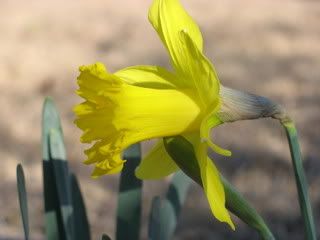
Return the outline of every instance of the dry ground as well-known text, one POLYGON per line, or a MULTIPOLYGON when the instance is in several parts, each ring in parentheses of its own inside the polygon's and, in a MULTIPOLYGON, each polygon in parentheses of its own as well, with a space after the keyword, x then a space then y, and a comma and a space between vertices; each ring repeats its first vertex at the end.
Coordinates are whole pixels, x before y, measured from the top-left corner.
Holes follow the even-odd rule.
MULTIPOLYGON (((32 236, 40 240, 43 235, 43 209, 41 183, 40 122, 42 102, 45 96, 52 95, 60 111, 71 165, 79 177, 89 214, 94 240, 104 231, 113 235, 117 184, 117 177, 104 177, 99 180, 90 179, 90 168, 81 164, 83 147, 78 140, 80 133, 72 123, 73 117, 72 106, 81 100, 74 94, 78 66, 99 61, 104 62, 111 71, 127 66, 138 64, 153 64, 168 66, 167 55, 146 17, 151 0, 103 0, 38 1, 0 0, 0 104, 1 108, 0 131, 1 180, 0 185, 0 235, 4 239, 22 237, 22 228, 19 217, 15 180, 15 165, 20 162, 25 166, 30 202, 32 236)), ((315 0, 267 0, 183 0, 184 4, 200 25, 204 36, 207 56, 214 61, 223 84, 269 97, 283 104, 295 120, 300 133, 302 149, 310 187, 310 191, 317 222, 320 223, 320 164, 319 160, 320 132, 320 84, 320 2, 315 0)), ((248 121, 225 125, 214 131, 215 139, 223 146, 234 151, 231 158, 218 160, 219 168, 257 208, 266 219, 280 239, 304 239, 303 234, 289 154, 284 133, 277 122, 270 120, 248 121)), ((193 185, 177 233, 177 239, 220 239, 213 236, 222 236, 226 239, 259 239, 254 233, 235 218, 239 230, 233 233, 225 226, 212 220, 207 203, 200 189, 193 185)), ((164 181, 150 181, 145 184, 145 201, 144 222, 145 226, 151 198, 165 190, 164 181)))

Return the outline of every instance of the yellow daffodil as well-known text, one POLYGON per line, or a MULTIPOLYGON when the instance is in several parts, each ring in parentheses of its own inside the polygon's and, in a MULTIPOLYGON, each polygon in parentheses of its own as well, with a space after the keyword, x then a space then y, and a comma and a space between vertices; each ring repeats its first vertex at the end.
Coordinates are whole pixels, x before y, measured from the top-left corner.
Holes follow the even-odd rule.
MULTIPOLYGON (((120 172, 125 162, 121 156, 123 151, 132 144, 150 139, 181 135, 185 137, 193 144, 200 168, 202 184, 214 216, 219 220, 227 223, 234 229, 232 221, 228 212, 225 207, 225 195, 218 170, 207 155, 208 146, 222 155, 230 155, 229 151, 219 148, 209 138, 210 129, 222 123, 217 114, 221 105, 220 90, 220 84, 213 66, 203 53, 203 42, 201 33, 197 25, 185 11, 178 0, 154 0, 149 12, 149 19, 170 55, 173 72, 160 67, 148 66, 135 66, 123 69, 115 73, 108 72, 102 63, 80 67, 80 74, 78 78, 79 89, 77 93, 86 101, 75 107, 76 118, 75 123, 84 132, 80 141, 87 143, 93 143, 92 147, 85 151, 87 158, 86 163, 95 165, 93 177, 120 172)), ((178 170, 177 166, 167 153, 161 139, 147 155, 136 170, 136 176, 143 179, 154 179, 166 176, 178 170)))

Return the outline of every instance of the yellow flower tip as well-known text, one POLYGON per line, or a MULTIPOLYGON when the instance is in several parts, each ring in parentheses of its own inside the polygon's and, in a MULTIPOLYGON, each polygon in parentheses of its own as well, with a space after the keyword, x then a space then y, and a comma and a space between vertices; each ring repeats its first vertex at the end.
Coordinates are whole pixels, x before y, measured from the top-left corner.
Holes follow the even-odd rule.
POLYGON ((210 148, 215 152, 218 154, 228 157, 230 157, 232 154, 232 152, 226 149, 224 149, 219 146, 215 144, 214 144, 210 139, 207 143, 210 148))
POLYGON ((96 174, 97 173, 92 172, 91 177, 93 179, 97 179, 103 175, 104 174, 100 175, 96 174))
POLYGON ((234 232, 235 230, 236 229, 234 224, 232 220, 231 219, 230 217, 229 220, 226 222, 234 232))
POLYGON ((209 147, 215 152, 221 155, 229 157, 232 155, 232 152, 226 149, 224 149, 214 143, 210 138, 210 131, 211 129, 216 127, 221 124, 221 120, 215 116, 215 111, 212 111, 202 122, 200 128, 200 139, 201 143, 205 143, 209 147))
POLYGON ((104 141, 100 141, 95 143, 92 147, 84 151, 84 152, 87 156, 87 158, 84 162, 85 165, 94 164, 95 168, 92 174, 92 176, 97 177, 106 174, 112 174, 120 172, 123 167, 123 166, 126 161, 122 159, 121 158, 121 150, 115 149, 113 149, 110 145, 108 153, 105 153, 100 149, 104 147, 111 144, 104 141))
POLYGON ((81 134, 80 141, 82 143, 90 143, 93 141, 89 138, 91 137, 87 137, 90 135, 90 129, 86 129, 82 135, 81 134))
POLYGON ((206 137, 201 137, 200 140, 201 144, 202 143, 208 144, 206 145, 212 149, 212 150, 218 154, 228 157, 232 156, 232 152, 226 149, 224 149, 212 142, 212 140, 211 140, 206 137))
POLYGON ((89 160, 91 159, 87 159, 83 161, 83 164, 87 165, 91 165, 93 163, 89 160))
POLYGON ((123 161, 116 166, 105 166, 111 163, 107 161, 105 161, 103 162, 97 163, 91 175, 92 178, 96 178, 100 177, 104 175, 110 174, 114 174, 118 173, 122 170, 124 161, 123 161))
POLYGON ((107 171, 96 167, 91 174, 91 177, 94 179, 96 179, 106 174, 107 172, 107 171))
POLYGON ((236 230, 235 226, 232 222, 232 225, 230 225, 231 228, 234 232, 236 230))
POLYGON ((107 72, 106 68, 103 63, 99 62, 97 62, 91 65, 83 65, 79 67, 79 71, 82 72, 86 72, 88 71, 94 73, 99 73, 97 74, 107 72))
POLYGON ((234 232, 236 228, 235 225, 232 220, 230 214, 226 211, 224 215, 219 217, 217 216, 216 216, 219 221, 226 224, 227 224, 234 232))
POLYGON ((85 150, 85 154, 87 155, 87 160, 83 162, 85 163, 83 164, 95 164, 94 172, 93 170, 91 177, 96 178, 106 174, 112 174, 119 173, 122 169, 126 160, 121 159, 120 152, 113 151, 109 151, 109 153, 104 155, 100 149, 103 144, 98 142, 89 149, 85 150))
MULTIPOLYGON (((232 152, 230 150, 224 149, 225 151, 225 155, 223 156, 230 157, 232 156, 232 152)), ((223 154, 222 153, 222 155, 223 155, 223 154)))

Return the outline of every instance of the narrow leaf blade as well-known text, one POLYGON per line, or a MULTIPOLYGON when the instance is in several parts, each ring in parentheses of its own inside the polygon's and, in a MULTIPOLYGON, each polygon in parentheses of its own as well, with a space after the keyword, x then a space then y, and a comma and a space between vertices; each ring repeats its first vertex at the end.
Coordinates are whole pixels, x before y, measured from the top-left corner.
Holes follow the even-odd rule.
POLYGON ((134 144, 125 151, 124 157, 127 161, 124 169, 121 174, 118 201, 117 214, 116 237, 117 240, 138 240, 140 233, 141 207, 141 203, 142 181, 136 178, 134 173, 136 168, 140 162, 141 158, 141 151, 140 144, 134 144))
POLYGON ((90 234, 90 228, 84 202, 81 192, 79 184, 75 175, 71 174, 70 178, 72 191, 72 200, 74 212, 73 215, 73 229, 75 229, 74 234, 74 238, 72 239, 81 240, 89 240, 91 239, 90 234))
POLYGON ((54 169, 52 161, 50 161, 49 134, 52 129, 61 129, 59 117, 53 102, 51 98, 46 98, 43 106, 42 119, 42 144, 43 166, 43 181, 44 195, 45 217, 46 238, 49 240, 65 240, 63 225, 59 205, 58 193, 57 192, 55 180, 54 169))
POLYGON ((161 200, 159 196, 155 196, 152 201, 151 212, 149 218, 148 235, 148 239, 151 240, 161 240, 161 222, 160 218, 161 206, 161 200))
POLYGON ((73 235, 73 231, 72 216, 73 212, 71 194, 71 185, 69 174, 68 164, 66 159, 66 155, 62 133, 60 129, 52 129, 49 133, 49 144, 50 160, 53 166, 54 178, 57 190, 59 205, 64 231, 66 235, 66 239, 71 240, 73 235))
POLYGON ((20 209, 21 216, 24 230, 25 240, 28 240, 29 238, 29 224, 28 209, 28 205, 26 189, 24 173, 23 169, 20 163, 17 167, 16 169, 17 185, 19 201, 20 209))
POLYGON ((151 210, 151 215, 149 221, 149 240, 167 240, 172 239, 177 225, 179 216, 181 211, 189 188, 191 181, 192 180, 181 171, 179 171, 173 177, 167 193, 165 199, 161 201, 159 197, 154 197, 151 210))
POLYGON ((47 97, 44 102, 43 106, 42 115, 42 150, 43 160, 48 161, 49 159, 49 134, 52 128, 53 129, 61 130, 60 118, 53 101, 51 98, 47 97))
POLYGON ((51 98, 46 98, 43 108, 42 119, 42 144, 43 166, 43 179, 44 195, 46 236, 48 240, 71 240, 70 227, 66 227, 69 221, 67 217, 70 211, 69 207, 71 200, 67 197, 61 195, 65 188, 61 185, 66 185, 69 181, 65 182, 59 177, 64 176, 63 179, 69 179, 66 177, 67 168, 67 164, 65 160, 65 152, 61 127, 59 115, 51 98), (66 201, 62 199, 68 199, 66 201))

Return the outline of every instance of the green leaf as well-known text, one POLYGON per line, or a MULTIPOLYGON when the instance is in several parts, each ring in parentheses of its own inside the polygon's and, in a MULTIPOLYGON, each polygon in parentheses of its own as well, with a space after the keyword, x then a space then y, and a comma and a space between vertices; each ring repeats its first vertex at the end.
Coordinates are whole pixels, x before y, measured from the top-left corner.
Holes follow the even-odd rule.
POLYGON ((312 209, 308 192, 308 184, 305 175, 302 161, 301 157, 301 153, 298 138, 297 131, 292 121, 282 123, 286 131, 288 142, 289 144, 292 161, 296 182, 299 198, 300 207, 302 215, 304 222, 307 240, 316 240, 316 232, 312 209))
POLYGON ((20 210, 23 226, 24 230, 25 240, 28 240, 29 238, 29 224, 28 209, 28 205, 26 189, 25 182, 24 172, 22 167, 21 164, 18 164, 16 169, 17 185, 19 200, 20 210))
POLYGON ((47 240, 72 240, 72 211, 71 192, 68 168, 61 126, 59 116, 53 102, 50 98, 47 98, 44 103, 43 111, 42 130, 42 142, 43 164, 43 176, 44 196, 45 210, 46 230, 47 240))
MULTIPOLYGON (((226 207, 237 216, 251 227, 256 230, 257 230, 261 238, 265 240, 273 240, 274 237, 261 217, 253 207, 245 199, 226 179, 222 177, 221 179, 225 190, 226 198, 226 207)), ((191 178, 201 186, 202 184, 200 175, 200 171, 193 147, 191 143, 181 136, 174 137, 166 138, 165 137, 164 141, 166 149, 169 154, 175 161, 180 168, 191 178)))
POLYGON ((52 129, 56 129, 60 131, 62 131, 59 116, 54 104, 53 100, 51 98, 47 97, 44 102, 42 114, 42 150, 43 160, 48 161, 49 161, 49 134, 51 130, 52 129))
POLYGON ((257 231, 263 240, 274 240, 275 238, 263 219, 258 213, 244 197, 221 175, 221 179, 225 190, 226 200, 226 207, 233 213, 237 216, 249 226, 257 231))
POLYGON ((192 180, 183 173, 184 172, 178 171, 174 176, 172 180, 165 198, 162 202, 158 197, 152 201, 154 201, 152 206, 151 215, 149 226, 149 235, 150 239, 156 239, 167 240, 172 239, 178 220, 179 216, 187 194, 191 181, 192 180))
POLYGON ((90 234, 90 229, 85 206, 83 198, 80 189, 76 176, 73 174, 71 174, 70 179, 71 183, 72 195, 72 200, 74 212, 73 213, 73 223, 75 231, 74 232, 74 238, 72 239, 79 240, 89 240, 91 239, 90 234))
POLYGON ((181 171, 178 171, 174 176, 169 187, 166 197, 164 201, 161 213, 161 221, 164 231, 162 232, 161 239, 166 240, 172 239, 178 220, 180 213, 186 198, 189 187, 191 183, 191 179, 187 176, 181 171))
POLYGON ((66 239, 71 240, 73 236, 73 226, 72 221, 73 223, 72 216, 73 212, 71 194, 71 189, 69 172, 68 165, 66 160, 66 156, 62 132, 56 129, 51 129, 49 136, 49 140, 50 160, 52 162, 53 166, 55 182, 57 190, 60 210, 66 239))
POLYGON ((140 144, 134 144, 125 151, 124 157, 127 161, 125 165, 124 169, 121 174, 119 191, 117 211, 116 240, 138 240, 140 233, 141 207, 141 195, 142 181, 136 178, 134 173, 136 168, 139 164, 141 159, 141 153, 140 144))
POLYGON ((149 240, 161 240, 161 219, 160 215, 161 209, 161 200, 159 196, 155 196, 152 201, 151 212, 149 218, 148 234, 149 240))

